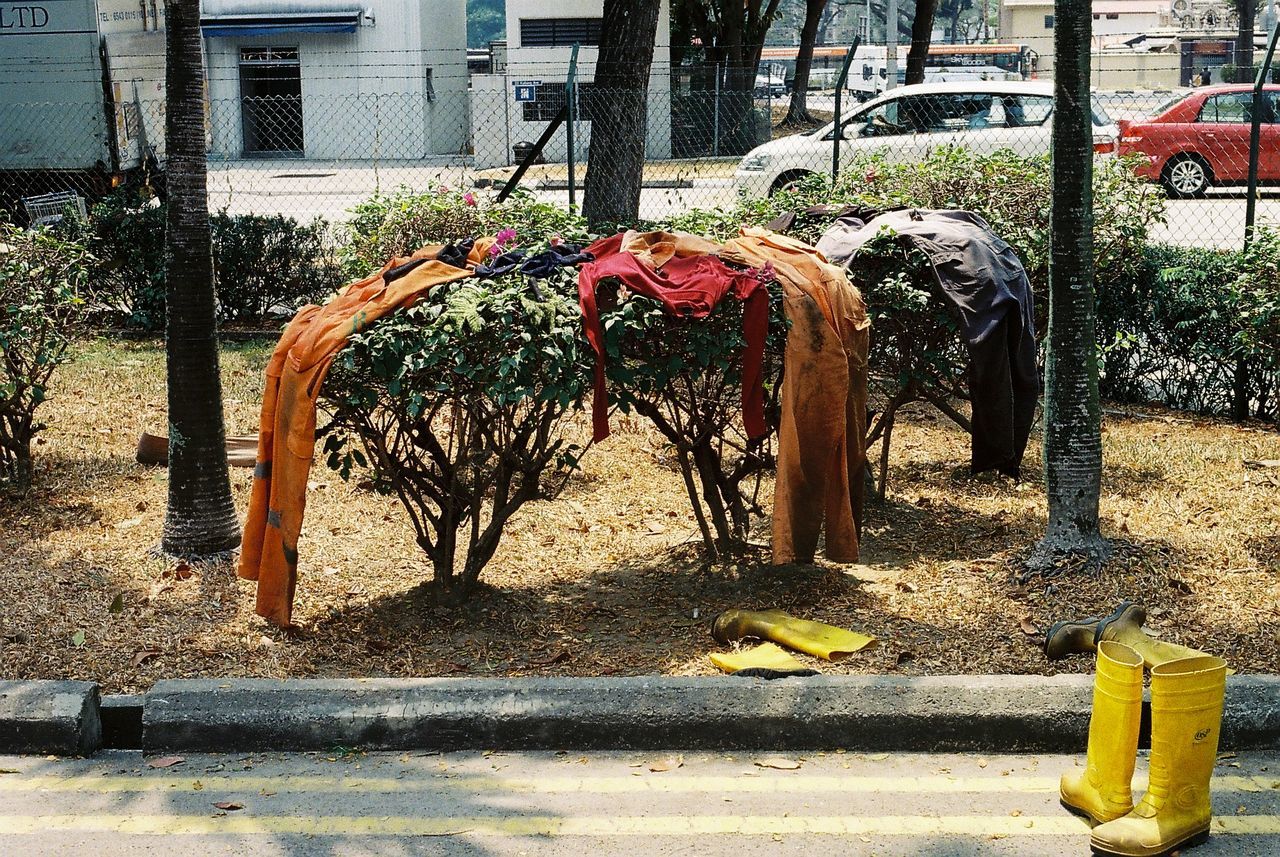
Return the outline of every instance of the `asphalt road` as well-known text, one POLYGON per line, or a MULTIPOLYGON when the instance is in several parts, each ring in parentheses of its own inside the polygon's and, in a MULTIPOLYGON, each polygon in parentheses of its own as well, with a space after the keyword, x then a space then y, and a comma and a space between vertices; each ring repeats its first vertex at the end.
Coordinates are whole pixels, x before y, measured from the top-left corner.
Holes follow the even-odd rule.
MULTIPOLYGON (((806 753, 799 754, 543 753, 363 754, 337 751, 329 754, 190 756, 170 767, 152 768, 139 752, 107 752, 85 761, 0 756, 0 853, 9 857, 80 855, 156 855, 332 857, 354 855, 715 855, 812 855, 817 850, 840 855, 1064 855, 1088 853, 1088 826, 1057 805, 1057 776, 1082 760, 1073 757, 806 753)), ((1242 857, 1280 854, 1280 754, 1223 758, 1215 780, 1215 836, 1194 854, 1242 857)), ((1142 788, 1145 762, 1140 761, 1137 788, 1142 788)))
MULTIPOLYGON (((230 164, 211 164, 209 180, 211 210, 225 208, 232 213, 282 214, 305 220, 320 216, 333 221, 346 221, 352 208, 379 190, 385 193, 403 185, 424 192, 443 186, 470 189, 473 174, 459 163, 444 160, 437 163, 404 162, 376 165, 331 164, 307 161, 241 161, 230 164)), ((1245 213, 1244 189, 1229 188, 1213 190, 1202 200, 1172 200, 1168 203, 1166 224, 1153 228, 1152 239, 1176 245, 1230 248, 1242 245, 1245 213)), ((735 203, 737 194, 731 178, 732 165, 724 166, 725 177, 694 179, 689 188, 646 188, 641 192, 641 217, 659 219, 690 210, 729 207, 735 203)), ((1258 222, 1280 225, 1280 189, 1266 188, 1258 205, 1258 222)), ((537 197, 562 206, 568 205, 568 192, 563 190, 537 190, 537 197)))

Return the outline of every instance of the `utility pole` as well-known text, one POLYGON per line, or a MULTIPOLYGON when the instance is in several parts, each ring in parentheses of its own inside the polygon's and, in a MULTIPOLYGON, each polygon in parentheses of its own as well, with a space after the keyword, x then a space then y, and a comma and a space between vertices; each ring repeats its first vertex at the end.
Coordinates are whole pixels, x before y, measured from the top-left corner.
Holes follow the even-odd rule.
POLYGON ((888 0, 886 8, 885 24, 886 46, 886 62, 885 67, 886 75, 885 90, 893 89, 897 84, 898 72, 897 56, 898 50, 898 5, 897 0, 888 0))

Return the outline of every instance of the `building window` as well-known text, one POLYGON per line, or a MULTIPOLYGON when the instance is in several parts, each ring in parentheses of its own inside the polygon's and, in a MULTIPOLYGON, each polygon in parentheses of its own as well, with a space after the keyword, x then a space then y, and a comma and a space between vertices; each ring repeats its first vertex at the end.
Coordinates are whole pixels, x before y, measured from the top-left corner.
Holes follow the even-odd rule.
MULTIPOLYGON (((535 88, 535 101, 522 103, 522 119, 527 122, 547 122, 555 119, 561 109, 565 106, 566 100, 565 83, 542 83, 535 88)), ((578 120, 583 121, 592 121, 595 115, 598 96, 593 83, 579 83, 577 87, 578 91, 578 120)))
POLYGON ((1109 13, 1105 15, 1107 20, 1119 20, 1119 13, 1109 13))
POLYGON ((1045 29, 1053 29, 1054 27, 1055 15, 1044 15, 1044 25, 1045 29))
POLYGON ((520 20, 520 47, 566 47, 576 43, 586 46, 595 46, 600 44, 601 18, 533 18, 520 20))

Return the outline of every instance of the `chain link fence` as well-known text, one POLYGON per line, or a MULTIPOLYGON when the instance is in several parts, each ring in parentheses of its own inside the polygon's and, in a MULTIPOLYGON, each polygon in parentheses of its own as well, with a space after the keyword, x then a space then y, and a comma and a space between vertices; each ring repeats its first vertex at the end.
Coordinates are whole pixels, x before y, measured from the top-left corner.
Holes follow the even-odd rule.
MULTIPOLYGON (((419 191, 444 186, 489 194, 502 186, 567 103, 565 64, 543 63, 535 67, 467 75, 460 69, 435 68, 413 91, 367 91, 369 82, 330 75, 321 95, 272 81, 240 86, 241 97, 206 100, 210 209, 342 222, 361 200, 404 187, 419 191)), ((834 143, 842 166, 871 151, 893 160, 914 160, 929 150, 952 145, 982 153, 1006 148, 1026 157, 1045 156, 1051 147, 1052 85, 1025 72, 929 74, 927 91, 886 92, 879 103, 866 104, 853 89, 843 95, 841 141, 833 141, 834 80, 819 74, 801 115, 789 114, 790 93, 771 76, 735 90, 721 71, 654 64, 648 96, 648 120, 644 138, 625 142, 644 149, 645 167, 640 213, 647 220, 731 206, 741 197, 774 194, 808 173, 831 173, 834 143)), ((1151 236, 1154 242, 1189 247, 1237 248, 1243 242, 1252 98, 1246 87, 1215 84, 1190 88, 1098 88, 1094 97, 1095 144, 1100 157, 1123 157, 1168 200, 1165 219, 1151 236)), ((163 189, 163 100, 128 97, 139 85, 115 86, 119 98, 57 102, 0 101, 0 191, 5 207, 20 219, 48 209, 41 196, 68 191, 91 202, 123 184, 163 189)), ((1263 97, 1257 212, 1261 224, 1280 222, 1280 88, 1270 86, 1263 97)), ((568 129, 560 126, 520 182, 540 199, 569 205, 568 129)), ((619 95, 596 87, 587 67, 574 99, 574 184, 579 205, 599 106, 619 95)), ((1147 63, 1128 70, 1111 62, 1099 77, 1104 85, 1158 79, 1147 63)))

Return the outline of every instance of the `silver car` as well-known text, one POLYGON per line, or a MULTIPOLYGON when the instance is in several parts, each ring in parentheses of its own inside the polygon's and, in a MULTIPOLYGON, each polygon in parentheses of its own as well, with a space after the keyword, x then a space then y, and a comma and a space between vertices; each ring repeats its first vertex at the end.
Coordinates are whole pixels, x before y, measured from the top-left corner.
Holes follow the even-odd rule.
MULTIPOLYGON (((983 155, 1007 148, 1021 155, 1047 154, 1050 150, 1053 83, 1033 81, 976 81, 947 83, 929 83, 899 87, 853 109, 842 120, 842 134, 839 144, 841 165, 849 164, 857 155, 881 152, 891 161, 904 162, 921 160, 931 149, 954 145, 983 155)), ((752 150, 742 160, 735 173, 737 188, 750 197, 764 196, 791 185, 811 173, 831 173, 834 122, 815 131, 774 140, 752 150)), ((1094 151, 1112 155, 1118 146, 1119 130, 1095 99, 1093 107, 1094 151)))

